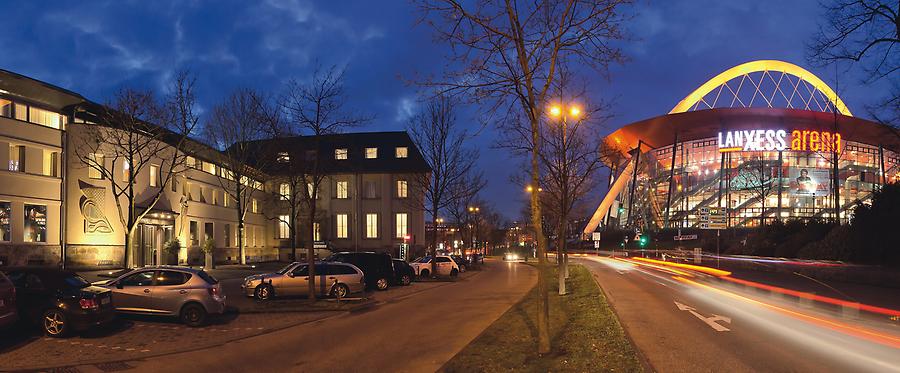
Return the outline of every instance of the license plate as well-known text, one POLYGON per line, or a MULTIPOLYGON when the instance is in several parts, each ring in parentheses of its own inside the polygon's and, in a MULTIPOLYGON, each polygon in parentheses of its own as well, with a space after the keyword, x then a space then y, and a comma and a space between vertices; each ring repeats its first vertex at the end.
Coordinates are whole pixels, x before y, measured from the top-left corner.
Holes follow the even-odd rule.
POLYGON ((110 303, 111 298, 107 297, 101 299, 101 304, 105 305, 110 303))

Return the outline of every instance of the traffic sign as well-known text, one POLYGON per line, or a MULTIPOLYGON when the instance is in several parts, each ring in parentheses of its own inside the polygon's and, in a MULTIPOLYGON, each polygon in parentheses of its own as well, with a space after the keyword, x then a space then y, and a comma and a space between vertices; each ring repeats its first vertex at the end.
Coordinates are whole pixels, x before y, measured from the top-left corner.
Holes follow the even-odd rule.
POLYGON ((601 239, 601 232, 592 232, 592 240, 595 241, 600 241, 601 239))
POLYGON ((595 249, 599 249, 600 247, 600 241, 594 241, 594 247, 595 249))
POLYGON ((698 239, 698 235, 694 234, 690 235, 682 235, 674 236, 674 240, 677 241, 694 240, 698 239))
POLYGON ((698 210, 700 214, 699 219, 700 223, 699 224, 700 229, 723 229, 727 228, 727 209, 723 208, 718 208, 702 207, 698 210))

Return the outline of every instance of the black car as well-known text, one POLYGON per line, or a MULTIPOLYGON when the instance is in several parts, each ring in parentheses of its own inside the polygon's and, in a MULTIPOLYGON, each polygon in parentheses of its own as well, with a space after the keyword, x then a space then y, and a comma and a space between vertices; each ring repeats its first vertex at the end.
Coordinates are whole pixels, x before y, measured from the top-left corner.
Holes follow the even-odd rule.
POLYGON ((394 275, 394 279, 395 283, 400 284, 405 286, 411 284, 415 277, 415 270, 405 261, 401 259, 393 259, 394 275))
POLYGON ((349 263, 355 265, 363 271, 367 288, 371 289, 386 290, 395 278, 392 258, 388 254, 371 252, 341 252, 330 255, 325 261, 349 263))
POLYGON ((459 266, 460 270, 460 272, 464 272, 466 271, 469 264, 469 261, 465 257, 457 255, 451 255, 451 257, 454 261, 459 266))
POLYGON ((50 268, 25 268, 5 270, 16 289, 18 312, 20 319, 40 325, 44 333, 52 337, 61 337, 76 331, 83 331, 106 324, 114 319, 115 313, 111 299, 111 291, 102 287, 94 286, 74 272, 70 271, 50 268))

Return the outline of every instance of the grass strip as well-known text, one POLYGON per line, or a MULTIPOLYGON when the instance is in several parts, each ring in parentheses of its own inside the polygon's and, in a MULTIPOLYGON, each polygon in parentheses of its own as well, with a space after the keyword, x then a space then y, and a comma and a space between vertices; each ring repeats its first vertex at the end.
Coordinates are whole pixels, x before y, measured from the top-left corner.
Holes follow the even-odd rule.
POLYGON ((542 356, 537 353, 536 304, 538 293, 536 286, 521 300, 491 325, 471 343, 444 365, 443 371, 450 372, 641 372, 642 368, 636 353, 603 294, 587 269, 580 265, 570 265, 570 277, 567 281, 568 295, 559 296, 556 269, 548 270, 550 280, 549 293, 551 352, 542 356))

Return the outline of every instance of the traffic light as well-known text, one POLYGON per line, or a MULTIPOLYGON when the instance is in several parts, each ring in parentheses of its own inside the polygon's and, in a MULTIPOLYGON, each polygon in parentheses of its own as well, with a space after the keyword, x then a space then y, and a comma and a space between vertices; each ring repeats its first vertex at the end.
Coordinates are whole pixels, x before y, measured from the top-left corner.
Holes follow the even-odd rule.
POLYGON ((646 246, 648 242, 648 238, 646 235, 642 235, 641 234, 639 242, 641 248, 646 247, 646 246))
POLYGON ((618 214, 622 214, 624 211, 624 207, 620 206, 618 209, 618 214))

